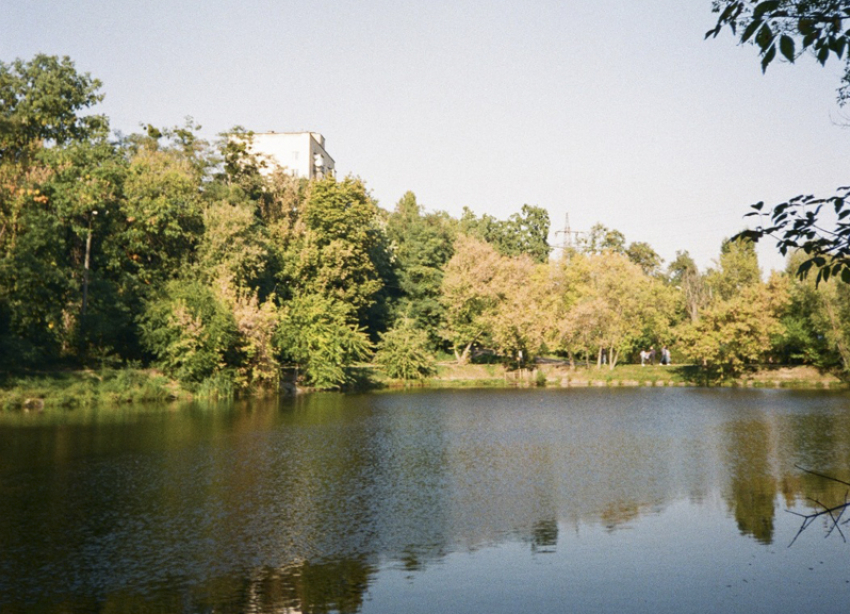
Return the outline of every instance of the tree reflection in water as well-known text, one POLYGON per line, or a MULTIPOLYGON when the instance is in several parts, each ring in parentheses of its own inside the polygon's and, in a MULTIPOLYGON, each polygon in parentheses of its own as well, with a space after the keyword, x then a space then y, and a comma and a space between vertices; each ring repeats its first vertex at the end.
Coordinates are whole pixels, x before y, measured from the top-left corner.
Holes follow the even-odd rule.
POLYGON ((534 586, 552 583, 549 594, 557 596, 560 579, 570 578, 571 599, 602 599, 608 607, 645 585, 647 604, 677 590, 658 586, 662 574, 704 583, 716 557, 735 558, 739 549, 763 548, 794 537, 777 509, 805 509, 807 497, 842 502, 847 486, 798 471, 793 465, 811 466, 844 480, 850 461, 850 407, 846 395, 742 390, 610 390, 448 391, 343 396, 319 394, 287 401, 178 411, 92 412, 35 416, 0 414, 0 595, 1 612, 177 611, 192 612, 377 612, 414 606, 400 597, 444 569, 456 570, 439 587, 473 604, 504 590, 504 612, 512 598, 523 599, 528 612, 544 597, 534 586), (612 573, 623 588, 593 593, 592 585, 612 573), (726 520, 736 523, 740 541, 728 542, 726 520), (476 579, 485 560, 495 562, 488 579, 476 579), (653 567, 641 566, 642 549, 652 549, 653 567), (396 602, 383 601, 392 585, 396 602), (701 560, 699 569, 689 570, 690 559, 701 560), (633 559, 633 566, 612 566, 633 559))

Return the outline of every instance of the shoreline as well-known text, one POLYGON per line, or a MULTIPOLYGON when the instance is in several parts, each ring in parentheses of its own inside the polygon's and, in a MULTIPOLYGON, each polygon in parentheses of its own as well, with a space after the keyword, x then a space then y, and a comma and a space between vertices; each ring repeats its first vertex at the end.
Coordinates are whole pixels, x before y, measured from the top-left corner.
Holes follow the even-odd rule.
POLYGON ((549 364, 537 365, 535 369, 508 370, 500 365, 453 365, 443 364, 438 366, 438 372, 435 376, 412 382, 387 380, 388 387, 422 387, 427 388, 476 387, 541 387, 564 388, 609 387, 724 387, 757 388, 834 389, 845 389, 849 387, 847 382, 835 375, 809 366, 763 366, 751 369, 734 378, 712 379, 704 370, 694 365, 651 366, 629 365, 619 365, 611 371, 607 366, 597 369, 595 365, 572 368, 562 364, 549 364))
MULTIPOLYGON (((471 364, 463 365, 440 363, 431 377, 410 381, 388 379, 373 364, 355 367, 357 383, 342 390, 346 392, 419 388, 525 388, 539 387, 562 388, 692 387, 768 388, 812 390, 847 390, 850 385, 836 375, 808 366, 778 366, 768 365, 750 369, 737 377, 720 380, 711 378, 704 370, 693 365, 653 366, 619 365, 612 370, 605 366, 598 370, 595 365, 571 368, 565 364, 551 363, 538 365, 533 369, 510 370, 499 364, 471 364)), ((153 369, 107 369, 100 371, 48 371, 25 374, 0 373, 0 411, 38 411, 109 405, 122 406, 145 403, 186 403, 268 396, 291 396, 317 391, 282 381, 277 390, 258 389, 238 392, 232 389, 220 389, 202 384, 192 386, 172 380, 153 369)))

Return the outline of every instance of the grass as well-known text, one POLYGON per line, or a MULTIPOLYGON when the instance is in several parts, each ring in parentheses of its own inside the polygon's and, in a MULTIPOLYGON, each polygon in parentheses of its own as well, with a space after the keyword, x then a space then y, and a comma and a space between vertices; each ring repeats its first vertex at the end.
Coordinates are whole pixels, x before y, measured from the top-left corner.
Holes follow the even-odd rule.
MULTIPOLYGON (((574 370, 560 363, 543 364, 532 370, 508 370, 497 364, 478 364, 459 365, 443 363, 438 365, 434 376, 409 382, 387 378, 381 370, 366 364, 350 368, 350 382, 344 390, 364 390, 401 387, 469 388, 597 386, 610 387, 648 386, 661 387, 693 385, 704 386, 734 386, 760 388, 799 388, 842 389, 847 387, 847 383, 810 367, 768 366, 750 369, 735 379, 718 380, 695 365, 647 366, 620 364, 614 368, 578 365, 574 370)), ((146 402, 229 399, 235 397, 234 383, 227 377, 212 378, 200 384, 182 386, 153 370, 125 368, 113 369, 14 374, 0 372, 0 410, 18 410, 39 411, 51 408, 84 408, 146 402)))
POLYGON ((718 386, 809 388, 839 388, 843 386, 836 378, 809 368, 768 366, 761 368, 754 367, 737 378, 720 379, 696 365, 659 365, 619 364, 612 370, 607 365, 602 367, 578 365, 573 370, 566 365, 555 363, 538 365, 537 369, 520 371, 508 370, 498 365, 440 365, 437 375, 426 382, 427 386, 447 387, 452 386, 596 386, 617 387, 640 386, 662 387, 683 386, 718 386))
POLYGON ((154 371, 135 369, 105 369, 98 371, 62 371, 46 373, 14 374, 0 374, 0 410, 40 410, 48 408, 66 408, 91 407, 102 404, 117 404, 160 401, 187 397, 187 393, 168 379, 154 371))

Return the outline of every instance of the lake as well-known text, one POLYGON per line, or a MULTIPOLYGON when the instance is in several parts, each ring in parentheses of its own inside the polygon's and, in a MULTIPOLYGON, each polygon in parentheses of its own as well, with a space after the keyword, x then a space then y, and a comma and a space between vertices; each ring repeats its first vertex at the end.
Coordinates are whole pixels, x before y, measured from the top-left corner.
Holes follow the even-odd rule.
POLYGON ((843 502, 848 487, 798 470, 797 464, 850 482, 850 396, 845 392, 702 388, 434 390, 347 395, 323 394, 204 407, 83 410, 42 414, 0 413, 0 614, 97 612, 276 613, 575 612, 685 613, 694 612, 845 612, 850 605, 850 545, 819 520, 797 536, 802 514, 814 510, 812 499, 829 505, 843 502))

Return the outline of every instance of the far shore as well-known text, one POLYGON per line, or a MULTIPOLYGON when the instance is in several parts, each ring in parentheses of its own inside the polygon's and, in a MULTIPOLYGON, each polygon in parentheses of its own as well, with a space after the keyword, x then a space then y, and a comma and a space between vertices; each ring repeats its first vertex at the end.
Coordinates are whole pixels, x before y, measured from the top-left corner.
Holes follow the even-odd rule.
MULTIPOLYGON (((695 365, 646 365, 623 364, 611 369, 606 365, 578 365, 573 368, 566 364, 550 362, 523 369, 508 369, 501 365, 471 364, 466 365, 440 364, 434 376, 421 380, 418 385, 434 387, 502 386, 507 387, 539 386, 569 388, 575 387, 706 386, 827 389, 847 387, 847 383, 834 374, 822 371, 810 366, 790 366, 768 365, 753 366, 734 377, 727 377, 709 372, 695 365)), ((405 382, 387 382, 404 386, 405 382)))
MULTIPOLYGON (((352 369, 355 382, 344 391, 410 388, 505 388, 540 387, 563 388, 613 387, 657 387, 716 386, 754 388, 848 389, 848 382, 831 373, 808 366, 764 365, 750 368, 735 377, 722 378, 693 365, 618 365, 614 368, 582 365, 574 367, 553 361, 527 368, 511 369, 499 364, 468 364, 440 363, 429 377, 413 381, 391 380, 373 365, 364 364, 352 369)), ((228 390, 210 389, 203 384, 192 386, 177 382, 152 369, 112 369, 108 370, 54 371, 19 374, 0 373, 0 411, 42 411, 46 409, 105 406, 123 406, 136 403, 177 403, 243 397, 298 394, 314 391, 284 380, 278 390, 228 390)))

